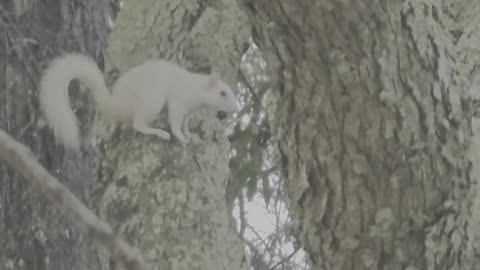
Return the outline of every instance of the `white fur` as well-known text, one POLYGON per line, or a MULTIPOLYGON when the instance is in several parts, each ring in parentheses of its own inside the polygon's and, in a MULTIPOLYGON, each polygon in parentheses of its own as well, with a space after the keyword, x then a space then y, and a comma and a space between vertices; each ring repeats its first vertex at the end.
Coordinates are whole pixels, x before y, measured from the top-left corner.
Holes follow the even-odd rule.
POLYGON ((111 96, 105 83, 102 73, 92 59, 86 56, 78 54, 68 54, 53 60, 45 71, 41 80, 39 97, 42 110, 58 141, 69 148, 78 149, 80 145, 77 118, 69 106, 68 85, 72 79, 79 79, 92 93, 99 111, 114 121, 128 123, 136 130, 144 134, 155 135, 166 140, 170 140, 170 134, 162 129, 152 128, 148 125, 157 118, 164 105, 168 103, 168 114, 172 133, 178 138, 181 143, 187 143, 191 137, 188 128, 188 116, 194 111, 203 107, 230 113, 238 110, 236 98, 229 86, 215 73, 208 75, 192 73, 173 63, 161 60, 151 60, 129 70, 116 81, 111 96))

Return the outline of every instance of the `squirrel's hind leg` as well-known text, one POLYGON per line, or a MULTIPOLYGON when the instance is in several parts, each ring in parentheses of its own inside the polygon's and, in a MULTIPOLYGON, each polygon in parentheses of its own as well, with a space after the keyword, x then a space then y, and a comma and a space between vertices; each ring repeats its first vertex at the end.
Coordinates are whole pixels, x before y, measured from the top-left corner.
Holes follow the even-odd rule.
POLYGON ((161 111, 163 106, 166 100, 160 101, 158 99, 154 101, 152 100, 139 100, 141 101, 137 107, 134 113, 133 120, 133 128, 137 131, 144 134, 149 135, 155 135, 160 138, 166 140, 170 140, 171 136, 169 132, 159 128, 152 128, 148 126, 151 122, 161 111))

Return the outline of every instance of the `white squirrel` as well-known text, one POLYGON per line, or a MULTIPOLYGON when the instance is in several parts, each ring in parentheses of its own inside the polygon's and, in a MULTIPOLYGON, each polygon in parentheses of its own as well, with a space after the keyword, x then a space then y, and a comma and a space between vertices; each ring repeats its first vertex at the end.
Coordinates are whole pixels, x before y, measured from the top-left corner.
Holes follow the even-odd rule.
POLYGON ((166 102, 168 106, 168 116, 172 134, 183 144, 187 143, 192 137, 188 127, 188 121, 192 112, 203 107, 210 108, 222 113, 223 117, 228 113, 238 111, 238 107, 236 97, 232 90, 220 77, 215 71, 208 75, 192 73, 174 63, 162 60, 150 60, 131 69, 119 77, 114 84, 112 94, 108 90, 102 73, 96 64, 91 58, 81 54, 72 53, 53 59, 41 77, 39 99, 41 107, 48 124, 53 130, 55 138, 66 147, 77 150, 80 146, 78 121, 69 104, 68 88, 69 84, 73 79, 77 79, 90 90, 96 103, 97 109, 104 115, 114 121, 128 124, 139 132, 148 135, 155 135, 165 140, 170 140, 170 134, 162 129, 149 127, 150 123, 157 119, 166 102))

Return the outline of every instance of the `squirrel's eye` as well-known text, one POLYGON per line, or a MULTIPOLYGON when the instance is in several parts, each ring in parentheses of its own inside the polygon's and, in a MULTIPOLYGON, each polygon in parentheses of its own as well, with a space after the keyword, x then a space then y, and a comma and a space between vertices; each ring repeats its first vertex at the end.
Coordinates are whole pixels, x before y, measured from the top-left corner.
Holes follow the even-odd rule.
POLYGON ((226 97, 226 92, 225 91, 221 91, 220 94, 220 95, 224 97, 225 95, 226 97))

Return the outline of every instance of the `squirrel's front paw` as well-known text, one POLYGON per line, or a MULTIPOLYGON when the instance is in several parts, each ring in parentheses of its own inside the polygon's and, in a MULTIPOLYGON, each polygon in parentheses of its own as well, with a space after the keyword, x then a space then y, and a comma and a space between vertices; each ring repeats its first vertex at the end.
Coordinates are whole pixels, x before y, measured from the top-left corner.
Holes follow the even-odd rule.
POLYGON ((171 135, 167 132, 163 131, 158 131, 155 135, 160 138, 164 140, 169 140, 171 139, 171 135))
POLYGON ((180 133, 175 134, 174 132, 174 134, 175 136, 180 143, 181 144, 184 146, 184 145, 188 144, 189 140, 189 139, 182 134, 180 133))

